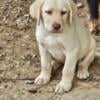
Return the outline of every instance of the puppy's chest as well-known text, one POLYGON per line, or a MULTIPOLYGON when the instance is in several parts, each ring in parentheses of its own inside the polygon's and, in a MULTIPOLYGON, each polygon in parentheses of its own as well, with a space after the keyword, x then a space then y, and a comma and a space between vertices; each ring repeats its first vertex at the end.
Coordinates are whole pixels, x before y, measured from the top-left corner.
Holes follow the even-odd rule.
POLYGON ((65 58, 65 57, 64 53, 65 49, 62 43, 61 44, 61 40, 60 42, 59 39, 55 37, 48 37, 44 38, 44 43, 43 41, 44 46, 53 57, 57 60, 63 62, 65 58))

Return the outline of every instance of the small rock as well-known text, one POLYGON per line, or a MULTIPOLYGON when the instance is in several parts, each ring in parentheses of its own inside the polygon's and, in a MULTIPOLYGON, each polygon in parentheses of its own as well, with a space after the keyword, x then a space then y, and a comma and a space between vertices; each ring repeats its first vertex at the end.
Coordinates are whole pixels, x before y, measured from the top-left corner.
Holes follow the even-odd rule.
POLYGON ((20 77, 20 73, 16 73, 18 74, 14 76, 14 79, 16 79, 20 77))
POLYGON ((35 54, 34 53, 33 58, 36 58, 38 56, 35 54))
POLYGON ((27 80, 26 79, 25 84, 33 84, 35 82, 32 80, 27 80))

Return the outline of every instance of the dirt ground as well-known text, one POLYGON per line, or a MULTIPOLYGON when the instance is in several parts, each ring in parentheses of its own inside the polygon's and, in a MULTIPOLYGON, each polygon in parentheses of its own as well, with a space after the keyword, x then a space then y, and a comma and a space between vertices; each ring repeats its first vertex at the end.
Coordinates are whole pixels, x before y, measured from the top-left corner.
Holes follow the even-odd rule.
MULTIPOLYGON (((60 94, 62 95, 56 94, 54 94, 54 91, 55 87, 60 80, 61 78, 61 73, 60 69, 56 71, 53 75, 52 80, 46 85, 42 86, 38 86, 34 84, 34 80, 37 75, 39 74, 40 70, 40 59, 38 51, 38 47, 36 42, 35 33, 35 23, 31 18, 29 14, 29 6, 32 2, 32 0, 0 0, 0 100, 100 100, 100 58, 95 58, 94 62, 91 65, 90 72, 90 76, 91 77, 86 80, 79 80, 75 77, 74 85, 72 90, 68 93, 60 94)), ((79 11, 79 15, 81 11, 81 15, 80 19, 84 22, 87 22, 86 16, 85 7, 79 11)), ((97 49, 99 49, 100 47, 100 42, 98 42, 97 42, 97 49)), ((100 40, 98 37, 98 41, 100 40)))

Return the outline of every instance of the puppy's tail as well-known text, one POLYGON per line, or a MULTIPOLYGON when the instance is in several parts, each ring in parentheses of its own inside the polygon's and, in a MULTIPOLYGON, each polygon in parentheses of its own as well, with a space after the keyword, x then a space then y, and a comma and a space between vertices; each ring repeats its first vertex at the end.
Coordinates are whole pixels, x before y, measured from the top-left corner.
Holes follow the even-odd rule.
POLYGON ((100 51, 96 51, 95 53, 95 57, 96 57, 100 58, 100 51))

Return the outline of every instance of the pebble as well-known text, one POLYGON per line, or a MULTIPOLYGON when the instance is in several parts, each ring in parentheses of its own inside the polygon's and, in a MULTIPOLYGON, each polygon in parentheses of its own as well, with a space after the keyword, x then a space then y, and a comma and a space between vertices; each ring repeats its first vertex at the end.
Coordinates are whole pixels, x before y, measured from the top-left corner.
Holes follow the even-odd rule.
POLYGON ((26 79, 25 84, 33 84, 35 82, 32 80, 27 80, 26 79))

